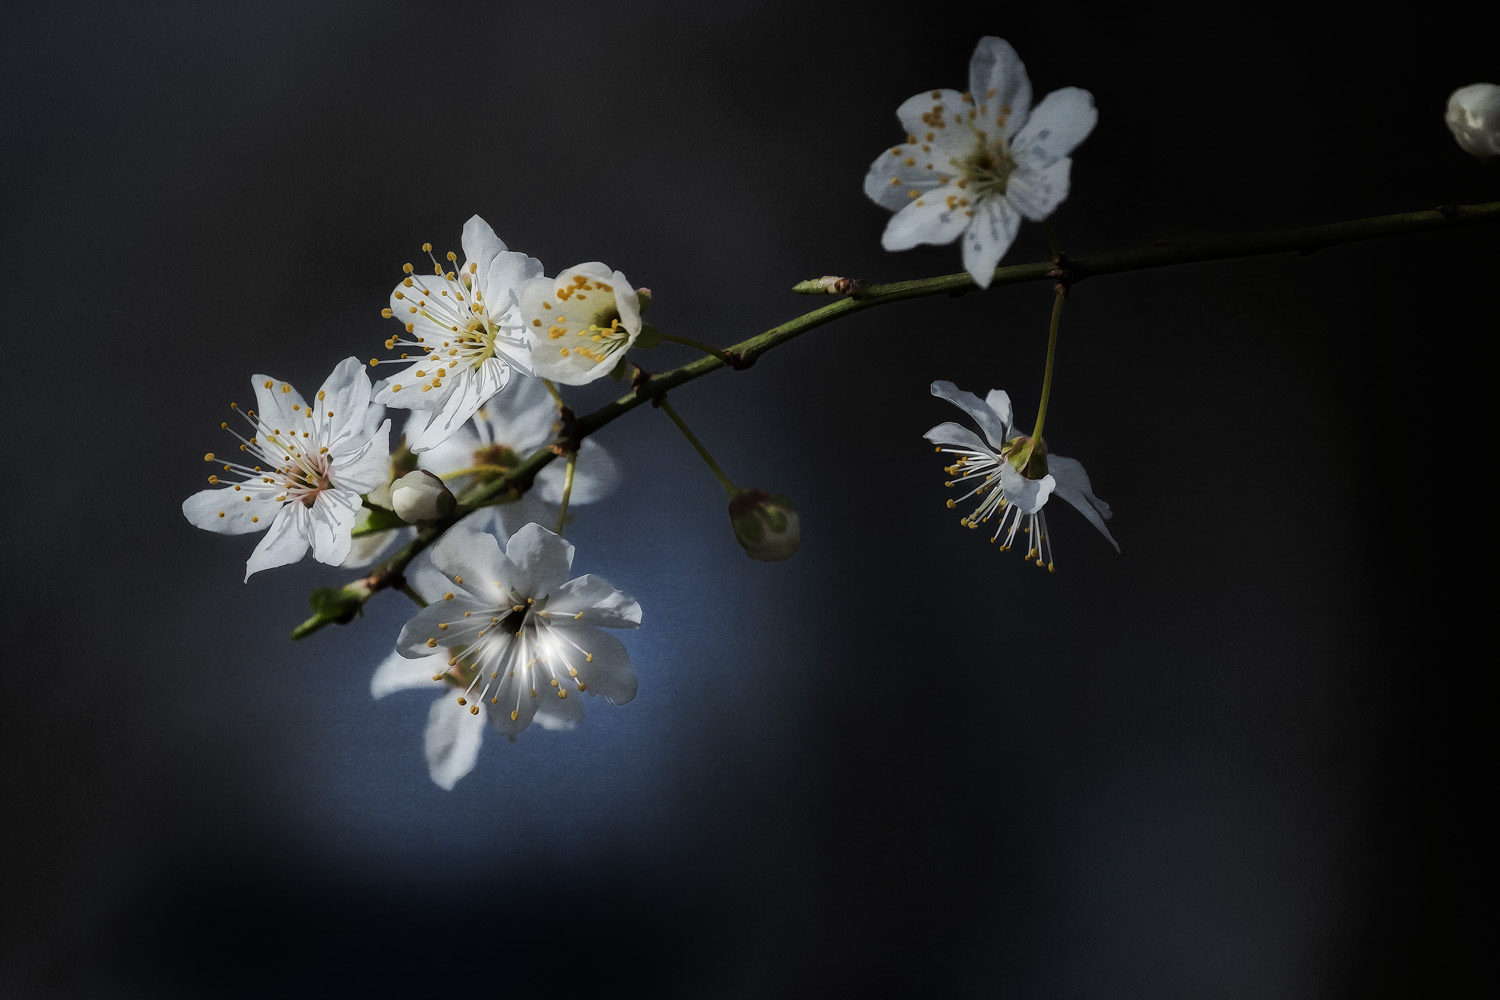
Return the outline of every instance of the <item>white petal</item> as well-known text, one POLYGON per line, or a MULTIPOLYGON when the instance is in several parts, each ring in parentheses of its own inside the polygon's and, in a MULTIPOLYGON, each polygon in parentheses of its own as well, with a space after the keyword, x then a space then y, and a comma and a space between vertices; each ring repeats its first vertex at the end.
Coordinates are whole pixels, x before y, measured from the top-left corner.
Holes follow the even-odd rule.
POLYGON ((570 730, 576 728, 582 723, 584 716, 584 700, 576 690, 571 690, 567 698, 558 698, 554 692, 549 698, 544 691, 537 700, 536 711, 534 721, 543 728, 550 730, 570 730))
POLYGON ((288 430, 299 421, 305 421, 306 405, 300 394, 289 384, 262 374, 252 376, 256 400, 256 409, 262 424, 278 430, 288 430))
POLYGON ((371 386, 365 365, 356 358, 351 357, 343 360, 322 384, 317 402, 319 421, 326 420, 323 443, 333 451, 347 440, 362 441, 367 436, 368 428, 367 416, 371 393, 371 386))
POLYGON ((1020 216, 1003 196, 993 196, 984 199, 975 206, 975 214, 963 239, 963 257, 965 268, 980 288, 987 288, 993 279, 993 273, 1000 260, 1013 242, 1020 224, 1020 216))
POLYGON ((206 530, 227 534, 240 534, 268 530, 282 503, 273 499, 278 493, 247 488, 237 490, 230 486, 200 491, 183 502, 182 509, 185 516, 193 525, 206 530))
POLYGON ((932 145, 932 152, 946 151, 966 140, 970 133, 958 123, 967 116, 969 105, 962 100, 962 95, 956 90, 944 88, 921 92, 909 98, 898 107, 896 114, 909 139, 916 139, 915 144, 907 143, 910 155, 924 154, 923 145, 932 145))
POLYGON ((396 642, 396 651, 409 658, 429 658, 435 649, 462 648, 474 639, 477 632, 487 624, 494 611, 493 605, 478 602, 466 594, 457 594, 453 600, 447 601, 439 599, 418 611, 402 628, 396 642), (470 618, 465 617, 465 611, 472 613, 470 618))
POLYGON ((330 448, 330 481, 336 486, 358 493, 367 493, 384 483, 389 474, 390 466, 389 436, 391 421, 386 418, 368 438, 347 437, 337 450, 330 448))
POLYGON ((1007 392, 1000 389, 991 389, 984 399, 984 404, 998 416, 1008 433, 1013 426, 1013 408, 1007 392))
POLYGON ((470 772, 476 763, 484 732, 484 715, 471 714, 468 708, 457 704, 456 696, 444 696, 432 704, 424 737, 424 751, 432 781, 447 790, 451 790, 458 780, 470 772))
POLYGON ((572 662, 579 672, 579 679, 586 681, 588 693, 601 696, 611 703, 618 705, 627 703, 635 697, 638 687, 636 675, 624 645, 615 637, 598 629, 569 629, 569 637, 594 657, 591 663, 575 657, 572 662))
POLYGON ((1003 116, 1006 120, 999 133, 1007 138, 1014 134, 1026 123, 1032 97, 1031 86, 1023 64, 1012 46, 1002 38, 987 36, 980 40, 970 61, 970 92, 976 106, 987 121, 996 123, 1003 116))
POLYGON ((384 557, 389 550, 393 548, 398 541, 408 541, 416 535, 416 528, 384 530, 358 536, 352 537, 350 551, 341 564, 342 568, 356 569, 369 566, 384 557))
MULTIPOLYGON (((359 494, 349 490, 327 489, 318 494, 310 511, 308 519, 311 532, 311 545, 314 558, 320 562, 335 566, 341 564, 348 555, 351 547, 351 532, 362 505, 359 494)), ((295 502, 287 506, 301 506, 295 502)))
POLYGON ((1103 521, 1112 514, 1108 504, 1094 496, 1089 479, 1082 465, 1077 460, 1050 454, 1047 459, 1049 474, 1056 479, 1056 493, 1082 514, 1109 540, 1117 552, 1121 549, 1103 521))
POLYGON ((523 595, 540 597, 560 588, 567 580, 574 554, 574 546, 560 536, 538 524, 533 523, 524 526, 511 537, 506 548, 506 556, 523 574, 525 585, 519 580, 514 583, 523 595))
POLYGON ((559 418, 558 407, 540 378, 516 374, 504 391, 489 401, 474 418, 480 438, 487 435, 486 444, 498 444, 508 447, 524 456, 553 439, 555 425, 559 418))
POLYGON ((431 691, 445 689, 443 682, 435 682, 432 678, 447 671, 448 654, 444 651, 421 657, 411 658, 403 655, 398 651, 392 651, 377 668, 371 679, 371 695, 378 699, 396 691, 421 688, 431 691))
POLYGON ((1063 158, 1045 167, 1033 168, 1027 163, 1020 164, 1010 178, 1005 198, 1026 218, 1032 221, 1041 221, 1050 216, 1067 196, 1070 185, 1071 159, 1063 158))
POLYGON ((556 699, 554 689, 544 681, 540 682, 542 686, 534 689, 528 687, 522 676, 523 671, 517 669, 515 676, 504 677, 500 689, 491 696, 494 700, 484 704, 492 726, 509 740, 514 741, 517 735, 530 725, 545 699, 556 699), (512 712, 516 712, 516 718, 511 717, 512 712), (532 689, 536 691, 535 697, 531 693, 532 689))
POLYGON ((1033 514, 1041 510, 1056 487, 1056 480, 1050 474, 1038 479, 1030 479, 1023 476, 1009 463, 1003 463, 1000 468, 1002 489, 1009 504, 1013 505, 1023 514, 1033 514))
MULTIPOLYGON (((591 438, 587 438, 581 443, 577 458, 570 504, 585 504, 604 498, 616 488, 621 478, 618 464, 605 449, 591 438)), ((566 459, 558 459, 550 463, 537 475, 532 492, 547 503, 560 505, 566 477, 566 459)))
POLYGON ((462 230, 461 247, 464 253, 466 262, 474 262, 483 265, 493 259, 495 255, 508 249, 506 244, 501 240, 488 223, 476 214, 467 220, 462 230))
POLYGON ((552 592, 547 608, 553 618, 560 621, 564 619, 573 620, 573 616, 581 613, 581 617, 576 619, 581 625, 613 627, 639 627, 642 615, 640 605, 633 597, 616 589, 606 580, 593 574, 587 574, 570 580, 552 592))
POLYGON ((525 576, 500 549, 498 540, 492 533, 459 529, 451 530, 432 547, 432 564, 447 577, 456 581, 461 577, 461 586, 480 600, 499 604, 507 591, 525 576))
MULTIPOLYGON (((1000 450, 1013 435, 1008 405, 1003 413, 991 407, 987 401, 981 401, 974 393, 958 389, 953 383, 943 380, 932 382, 930 389, 933 395, 957 406, 974 419, 984 433, 993 449, 1000 450)), ((997 390, 992 390, 988 397, 994 398, 997 390)), ((1009 398, 1002 392, 1006 403, 1009 398)))
POLYGON ((510 375, 510 365, 498 356, 492 356, 482 362, 478 369, 466 368, 449 374, 438 389, 427 393, 416 392, 416 396, 432 396, 432 407, 415 410, 407 427, 408 448, 416 453, 424 452, 440 443, 473 417, 480 407, 506 386, 510 375), (425 421, 421 420, 422 413, 426 415, 425 421))
POLYGON ((999 457, 995 449, 987 445, 972 431, 954 422, 945 422, 928 430, 923 436, 934 445, 948 445, 968 449, 990 455, 998 460, 999 457))
POLYGON ((247 562, 245 581, 256 572, 297 562, 304 556, 309 546, 310 529, 307 523, 307 508, 299 501, 282 504, 267 533, 258 545, 247 562))
POLYGON ((922 244, 940 245, 950 243, 959 237, 972 221, 963 207, 949 207, 941 189, 935 189, 910 202, 890 219, 882 235, 882 247, 888 251, 900 251, 922 244))
POLYGON ((1091 92, 1075 87, 1067 87, 1049 93, 1031 113, 1025 127, 1016 134, 1012 142, 1012 152, 1018 162, 1025 161, 1045 166, 1067 157, 1090 133, 1097 123, 1098 115, 1091 92))
POLYGON ((540 261, 523 253, 507 252, 495 255, 486 265, 481 265, 482 288, 485 297, 484 304, 492 320, 500 324, 505 314, 519 307, 519 291, 524 284, 543 275, 544 269, 540 261))

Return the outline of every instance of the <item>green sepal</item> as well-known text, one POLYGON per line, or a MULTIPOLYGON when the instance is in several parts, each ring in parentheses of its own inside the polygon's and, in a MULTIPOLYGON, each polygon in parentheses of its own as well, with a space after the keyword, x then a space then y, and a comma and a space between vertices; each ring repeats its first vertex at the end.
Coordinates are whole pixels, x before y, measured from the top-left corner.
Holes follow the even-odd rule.
POLYGON ((362 614, 363 603, 360 596, 342 587, 328 587, 315 590, 309 595, 309 601, 315 615, 342 624, 347 624, 358 614, 362 614))
POLYGON ((651 324, 643 324, 641 330, 632 346, 641 349, 651 349, 659 346, 662 340, 661 332, 651 324))

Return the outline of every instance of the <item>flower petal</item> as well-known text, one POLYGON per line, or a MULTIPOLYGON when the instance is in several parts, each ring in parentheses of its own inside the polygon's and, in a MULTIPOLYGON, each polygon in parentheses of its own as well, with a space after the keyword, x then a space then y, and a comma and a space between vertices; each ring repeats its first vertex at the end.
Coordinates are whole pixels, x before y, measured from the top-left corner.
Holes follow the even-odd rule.
POLYGON ((1121 549, 1103 521, 1113 515, 1108 504, 1094 496, 1089 479, 1082 465, 1077 460, 1050 454, 1047 459, 1049 472, 1056 480, 1056 494, 1074 507, 1109 540, 1118 553, 1121 549))
POLYGON ((1032 168, 1026 164, 1020 165, 1011 177, 1006 197, 1014 208, 1026 218, 1032 221, 1041 221, 1050 216, 1067 196, 1070 186, 1071 159, 1064 158, 1044 167, 1032 168))
MULTIPOLYGON (((993 448, 998 451, 1004 447, 1009 438, 1013 436, 1008 407, 1005 413, 999 412, 970 392, 958 389, 951 381, 939 380, 932 383, 930 389, 933 395, 957 406, 975 420, 993 448)), ((1001 393, 1008 405, 1009 396, 1001 393)), ((990 398, 995 398, 995 390, 991 390, 990 398)))
POLYGON ((389 436, 391 421, 387 418, 366 438, 347 437, 337 448, 330 448, 330 480, 335 486, 361 494, 370 492, 385 482, 389 475, 390 467, 389 436))
MULTIPOLYGON (((618 464, 603 447, 591 438, 586 438, 581 444, 577 457, 570 504, 582 504, 597 501, 615 490, 622 476, 618 464)), ((541 499, 551 504, 560 504, 566 477, 566 461, 560 459, 550 463, 538 473, 532 491, 541 499)))
POLYGON ((637 679, 627 651, 618 638, 596 629, 574 629, 569 631, 570 637, 593 656, 592 661, 573 660, 579 672, 579 679, 585 681, 588 693, 601 696, 614 705, 626 704, 635 697, 638 687, 637 679))
POLYGON ((963 239, 963 257, 965 268, 980 288, 987 288, 993 279, 994 270, 1015 239, 1020 223, 1020 215, 1004 196, 986 197, 975 206, 974 215, 963 239))
POLYGON ((558 700, 552 687, 543 682, 540 688, 529 688, 523 676, 526 671, 516 670, 514 674, 504 677, 500 687, 485 705, 491 725, 509 740, 514 741, 517 735, 528 727, 546 699, 558 700))
POLYGON ((497 355, 486 359, 477 368, 468 368, 451 373, 437 390, 425 393, 418 391, 398 401, 395 394, 384 400, 388 405, 405 406, 412 400, 430 396, 429 405, 415 406, 406 430, 409 449, 415 453, 423 452, 439 444, 471 419, 480 408, 507 385, 511 371, 509 363, 497 355))
POLYGON ((923 436, 936 446, 950 445, 992 455, 999 459, 996 450, 985 443, 971 430, 954 422, 945 422, 928 430, 923 436))
POLYGON ((424 736, 424 752, 432 780, 446 790, 451 790, 458 781, 473 769, 483 740, 484 728, 484 716, 471 714, 468 708, 457 704, 456 697, 446 696, 432 703, 424 736))
POLYGON ((307 523, 307 509, 301 502, 289 502, 281 505, 266 535, 259 543, 247 562, 245 580, 256 572, 297 562, 305 555, 309 546, 310 529, 307 523))
POLYGON ((446 651, 420 657, 412 658, 403 655, 398 651, 392 651, 377 668, 371 679, 371 695, 378 699, 396 691, 420 688, 433 691, 445 688, 443 683, 433 681, 434 676, 442 674, 448 670, 446 651))
POLYGON ((940 245, 950 243, 960 236, 972 221, 965 208, 950 205, 939 191, 932 191, 912 201, 891 217, 882 235, 882 248, 894 252, 908 249, 921 244, 940 245))
POLYGON ((1056 479, 1050 474, 1038 479, 1030 479, 1022 475, 1009 463, 1002 463, 1000 467, 1002 488, 1007 502, 1016 507, 1022 514, 1033 514, 1041 510, 1056 487, 1056 479))
POLYGON ((320 422, 325 420, 323 442, 332 452, 348 440, 365 441, 368 424, 366 418, 371 396, 371 384, 364 364, 351 356, 341 361, 321 386, 317 399, 320 422))
MULTIPOLYGON (((352 542, 350 534, 362 508, 360 495, 350 490, 326 489, 318 494, 309 513, 308 521, 311 531, 311 545, 314 558, 318 561, 335 566, 341 564, 348 555, 352 542)), ((294 502, 291 506, 302 506, 294 502)))
POLYGON ((301 415, 307 412, 305 401, 297 391, 289 384, 262 374, 252 375, 252 382, 256 397, 256 409, 262 423, 278 431, 288 431, 297 421, 307 419, 301 415))
POLYGON ((495 535, 472 526, 467 529, 461 528, 463 521, 431 547, 431 562, 434 567, 481 602, 509 604, 508 590, 525 577, 500 548, 500 544, 495 535))
POLYGON ((576 728, 582 723, 584 716, 584 700, 576 690, 570 692, 568 697, 559 699, 554 692, 550 698, 544 693, 538 698, 534 721, 543 728, 550 730, 568 730, 576 728))
POLYGON ((1069 157, 1072 152, 1090 133, 1097 123, 1098 115, 1091 92, 1075 87, 1067 87, 1051 92, 1033 109, 1025 126, 1015 136, 1012 142, 1012 153, 1018 162, 1044 167, 1069 157))
POLYGON ((567 581, 574 554, 574 546, 560 536, 535 522, 524 526, 511 537, 506 547, 506 555, 519 571, 519 578, 510 582, 525 596, 542 597, 559 588, 567 581))
POLYGON ((559 588, 552 591, 547 609, 553 618, 559 621, 566 619, 578 621, 581 625, 631 628, 640 626, 642 613, 638 602, 631 596, 614 588, 607 580, 593 574, 586 574, 568 581, 559 588))
POLYGON ((479 631, 489 622, 494 609, 493 605, 475 600, 471 595, 455 593, 455 598, 450 601, 439 599, 421 609, 404 625, 396 640, 396 650, 408 658, 426 658, 434 655, 433 650, 455 648, 462 649, 473 641, 479 631), (472 618, 466 618, 464 612, 471 612, 472 618))
POLYGON ((461 237, 461 247, 464 253, 466 262, 474 262, 483 266, 493 259, 496 255, 507 250, 507 246, 488 223, 476 214, 466 221, 463 227, 461 237))
POLYGON ((1031 108, 1032 90, 1024 65, 1011 45, 999 37, 985 36, 977 45, 970 62, 970 92, 981 117, 998 123, 1003 116, 1004 124, 999 126, 1001 135, 1007 139, 1025 125, 1031 108))
POLYGON ((182 508, 184 515, 194 526, 217 533, 240 534, 267 530, 283 504, 273 499, 276 492, 222 487, 200 491, 183 501, 182 508))

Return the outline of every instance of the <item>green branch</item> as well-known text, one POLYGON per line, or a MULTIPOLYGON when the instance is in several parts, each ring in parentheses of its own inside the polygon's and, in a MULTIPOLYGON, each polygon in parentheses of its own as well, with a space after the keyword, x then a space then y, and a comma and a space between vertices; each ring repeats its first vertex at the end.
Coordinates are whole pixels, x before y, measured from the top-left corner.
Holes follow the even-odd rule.
MULTIPOLYGON (((1500 201, 1475 205, 1448 206, 1432 211, 1396 214, 1271 233, 1203 240, 1165 242, 1148 247, 1066 260, 1067 279, 1074 285, 1088 277, 1184 264, 1289 252, 1310 253, 1324 248, 1372 239, 1500 222, 1500 201)), ((824 324, 865 309, 902 300, 969 291, 976 287, 967 272, 870 286, 856 294, 811 311, 723 350, 722 356, 707 356, 658 375, 641 375, 629 393, 572 423, 569 442, 558 442, 563 451, 634 408, 685 383, 727 366, 726 356, 736 369, 750 366, 760 355, 824 324)), ((326 588, 315 593, 315 613, 292 631, 292 639, 303 638, 332 621, 348 622, 377 591, 404 586, 404 571, 409 562, 463 517, 480 507, 515 500, 530 487, 537 473, 560 454, 550 445, 530 455, 501 478, 486 485, 449 517, 432 523, 374 573, 339 588, 326 588)), ((1059 263, 1050 261, 996 268, 991 287, 1058 278, 1059 263)))

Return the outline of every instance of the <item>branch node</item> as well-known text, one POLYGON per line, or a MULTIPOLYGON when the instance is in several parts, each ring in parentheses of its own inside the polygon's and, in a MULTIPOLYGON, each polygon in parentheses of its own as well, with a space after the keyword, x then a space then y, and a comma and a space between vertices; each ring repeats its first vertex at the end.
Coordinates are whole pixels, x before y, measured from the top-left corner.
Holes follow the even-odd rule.
POLYGON ((730 368, 737 371, 746 369, 752 366, 759 356, 749 355, 745 352, 735 351, 724 351, 725 360, 730 368))

